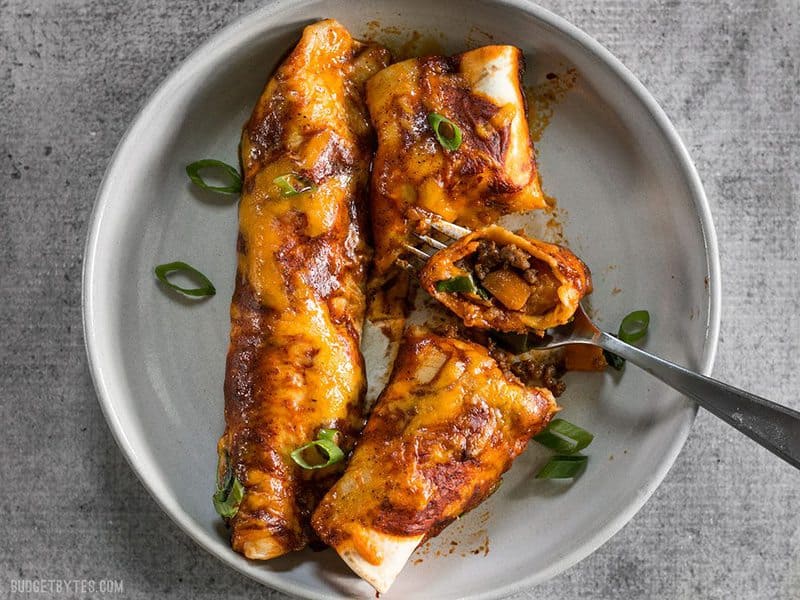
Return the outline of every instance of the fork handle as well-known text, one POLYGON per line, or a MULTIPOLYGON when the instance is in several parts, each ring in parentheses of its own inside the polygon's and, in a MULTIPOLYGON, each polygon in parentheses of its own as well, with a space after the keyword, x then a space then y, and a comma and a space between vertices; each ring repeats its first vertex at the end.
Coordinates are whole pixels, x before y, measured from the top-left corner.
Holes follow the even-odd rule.
POLYGON ((800 412, 694 372, 630 345, 605 332, 601 332, 594 339, 595 344, 640 367, 673 388, 693 399, 701 406, 800 470, 800 412))

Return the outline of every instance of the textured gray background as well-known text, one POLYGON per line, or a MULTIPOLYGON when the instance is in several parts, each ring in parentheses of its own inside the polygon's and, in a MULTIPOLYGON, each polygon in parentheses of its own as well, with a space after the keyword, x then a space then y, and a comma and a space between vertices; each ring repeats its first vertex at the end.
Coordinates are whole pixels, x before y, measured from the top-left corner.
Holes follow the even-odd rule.
MULTIPOLYGON (((2 391, 0 457, 0 596, 9 596, 12 578, 121 579, 128 598, 285 597, 247 580, 199 549, 165 517, 135 478, 114 443, 101 415, 86 367, 80 320, 80 270, 88 216, 106 163, 130 120, 164 76, 211 33, 260 3, 145 0, 129 2, 0 0, 0 387, 2 391)), ((601 41, 641 79, 666 110, 687 144, 705 184, 719 236, 724 283, 721 341, 715 376, 800 409, 798 355, 800 272, 800 5, 797 0, 777 2, 656 1, 640 3, 560 0, 543 3, 601 41)), ((800 474, 702 411, 686 446, 661 487, 629 525, 591 557, 550 582, 516 597, 521 598, 800 598, 800 474)))

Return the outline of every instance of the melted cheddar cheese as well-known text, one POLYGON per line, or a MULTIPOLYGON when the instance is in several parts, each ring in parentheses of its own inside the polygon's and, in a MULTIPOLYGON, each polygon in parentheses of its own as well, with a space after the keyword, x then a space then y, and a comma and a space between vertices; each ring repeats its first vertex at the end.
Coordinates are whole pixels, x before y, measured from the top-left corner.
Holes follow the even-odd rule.
POLYGON ((365 303, 365 279, 369 253, 364 238, 363 210, 372 150, 372 130, 367 118, 363 89, 366 79, 389 62, 387 50, 358 42, 337 22, 327 19, 306 28, 299 42, 270 79, 244 129, 240 148, 244 177, 239 213, 238 261, 235 290, 231 308, 231 335, 225 378, 225 432, 219 443, 220 457, 227 457, 245 492, 236 515, 229 520, 232 547, 249 558, 266 559, 304 547, 311 533, 308 519, 317 502, 340 473, 342 464, 305 472, 290 459, 290 452, 313 439, 322 427, 340 431, 339 444, 347 453, 364 423, 362 402, 365 388, 363 361, 359 348, 365 303), (287 196, 274 180, 287 174, 299 178, 312 189, 287 196))
POLYGON ((495 222, 502 214, 544 207, 546 203, 541 190, 525 114, 525 105, 520 84, 522 61, 521 50, 511 46, 486 46, 452 57, 422 57, 397 63, 373 76, 367 83, 367 101, 370 114, 378 134, 378 147, 374 162, 371 203, 375 246, 375 274, 378 285, 389 278, 408 238, 413 219, 409 209, 421 208, 468 227, 477 227, 495 222), (439 144, 428 122, 429 113, 440 114, 455 122, 462 133, 462 142, 458 150, 447 150, 439 144))
POLYGON ((438 336, 414 327, 405 336, 388 385, 379 398, 344 475, 324 497, 311 522, 322 540, 335 548, 342 558, 381 592, 388 587, 420 540, 436 535, 458 516, 474 507, 496 489, 502 475, 528 444, 529 439, 543 428, 559 408, 549 390, 526 388, 515 378, 503 372, 485 348, 474 343, 438 336))

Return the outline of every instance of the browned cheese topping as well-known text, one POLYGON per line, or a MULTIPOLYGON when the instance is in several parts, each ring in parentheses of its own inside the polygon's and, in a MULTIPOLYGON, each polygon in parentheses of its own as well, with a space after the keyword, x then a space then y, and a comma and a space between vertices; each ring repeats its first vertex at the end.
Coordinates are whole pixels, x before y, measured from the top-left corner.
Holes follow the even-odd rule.
POLYGON ((242 133, 241 154, 244 177, 239 213, 238 264, 231 310, 231 332, 225 379, 225 432, 219 441, 220 471, 229 459, 235 477, 244 487, 244 497, 230 522, 232 547, 249 558, 266 559, 303 547, 310 537, 310 512, 341 471, 341 464, 313 471, 304 471, 290 459, 291 451, 314 439, 320 428, 338 429, 343 450, 350 451, 364 422, 362 403, 365 386, 363 362, 359 347, 365 302, 365 281, 369 255, 364 236, 363 217, 369 166, 372 154, 372 134, 364 101, 364 81, 388 63, 388 53, 381 48, 359 43, 338 22, 325 19, 306 28, 300 40, 269 81, 242 133), (303 193, 287 194, 277 182, 288 176, 305 184, 303 193))
MULTIPOLYGON (((327 495, 314 515, 313 524, 321 539, 338 550, 354 545, 364 555, 371 554, 369 538, 376 532, 387 536, 424 538, 436 535, 450 522, 479 503, 498 486, 501 476, 527 445, 531 437, 544 428, 558 408, 550 391, 523 387, 516 377, 505 374, 483 345, 441 337, 413 327, 404 339, 389 384, 380 396, 344 475, 327 495)), ((377 565, 382 556, 370 556, 377 565)))

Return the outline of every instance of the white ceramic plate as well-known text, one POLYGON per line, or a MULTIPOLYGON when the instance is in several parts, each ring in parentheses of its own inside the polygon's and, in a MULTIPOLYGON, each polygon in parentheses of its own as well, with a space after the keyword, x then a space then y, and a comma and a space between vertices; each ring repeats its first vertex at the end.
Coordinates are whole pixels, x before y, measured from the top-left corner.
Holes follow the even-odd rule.
MULTIPOLYGON (((270 586, 302 597, 373 596, 371 589, 352 575, 333 552, 303 552, 266 563, 253 563, 232 552, 211 503, 218 436, 222 431, 222 385, 229 328, 229 304, 235 268, 236 201, 203 193, 188 183, 183 166, 198 158, 215 157, 235 164, 240 129, 272 69, 309 21, 328 16, 338 18, 356 34, 376 33, 375 25, 434 33, 449 53, 494 41, 520 46, 528 58, 528 83, 539 82, 548 71, 579 70, 577 85, 559 106, 538 148, 545 189, 564 207, 567 240, 593 269, 596 290, 592 298, 602 324, 612 330, 630 309, 649 308, 653 319, 647 349, 707 374, 714 360, 719 322, 719 269, 714 231, 701 183, 673 127, 645 89, 613 56, 582 32, 543 9, 521 1, 463 2, 458 8, 428 0, 276 1, 226 28, 201 47, 165 81, 138 116, 117 149, 97 197, 84 262, 84 323, 88 356, 99 399, 114 436, 139 478, 171 518, 203 547, 238 570, 270 586), (184 259, 211 277, 219 290, 216 298, 200 302, 177 300, 154 283, 153 266, 184 259)), ((629 520, 659 484, 685 441, 696 411, 693 405, 632 366, 620 377, 609 374, 569 375, 564 416, 596 433, 588 469, 574 485, 532 479, 546 453, 533 447, 515 463, 499 492, 418 552, 386 598, 497 598, 549 578, 591 553, 629 520)))

